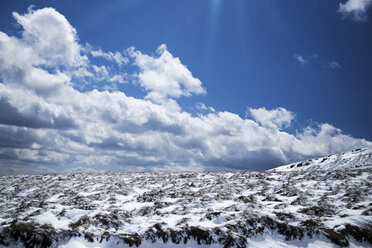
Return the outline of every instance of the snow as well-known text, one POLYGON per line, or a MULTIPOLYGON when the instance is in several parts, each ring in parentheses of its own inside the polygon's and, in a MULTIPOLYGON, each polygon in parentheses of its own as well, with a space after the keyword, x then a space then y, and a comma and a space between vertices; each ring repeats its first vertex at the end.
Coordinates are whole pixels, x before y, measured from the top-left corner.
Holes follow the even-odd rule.
POLYGON ((68 229, 69 223, 70 225, 70 220, 66 218, 58 218, 56 217, 57 213, 54 212, 50 210, 34 217, 34 221, 35 221, 41 225, 46 224, 53 226, 57 229, 68 229))
MULTIPOLYGON (((77 237, 73 238, 67 243, 63 245, 58 246, 58 248, 123 248, 131 247, 128 245, 124 245, 116 240, 105 241, 105 239, 102 243, 96 242, 92 243, 81 237, 77 237)), ((143 248, 190 248, 194 247, 203 248, 222 248, 222 246, 217 244, 207 245, 199 245, 194 241, 190 241, 186 244, 180 243, 182 244, 176 244, 168 242, 169 243, 164 244, 163 242, 159 242, 153 243, 149 241, 145 241, 143 242, 142 242, 140 247, 143 248)))
MULTIPOLYGON (((368 228, 372 223, 372 217, 369 211, 372 207, 372 170, 364 167, 357 169, 352 165, 353 170, 313 170, 291 171, 274 170, 262 172, 206 172, 194 173, 188 172, 166 173, 91 173, 52 175, 6 176, 0 178, 0 210, 0 242, 8 242, 14 247, 23 245, 12 239, 11 233, 19 230, 36 234, 45 233, 54 240, 54 247, 128 247, 130 242, 140 242, 140 247, 225 247, 230 239, 244 246, 251 247, 338 247, 325 236, 327 232, 343 233, 348 228, 368 228), (179 245, 173 242, 172 237, 179 240, 179 245)), ((350 233, 344 237, 351 247, 368 247, 372 244, 355 240, 350 233)), ((368 154, 364 151, 352 154, 368 154)))
POLYGON ((278 171, 292 171, 315 170, 335 170, 359 168, 372 168, 372 148, 363 148, 339 154, 331 155, 327 157, 312 159, 306 161, 298 162, 286 165, 280 166, 271 170, 278 171))
MULTIPOLYGON (((336 248, 340 246, 333 244, 328 240, 326 239, 308 239, 292 241, 287 241, 281 237, 277 235, 263 235, 255 238, 249 239, 247 243, 247 247, 252 248, 295 248, 299 247, 314 248, 336 248)), ((112 240, 108 242, 104 240, 102 243, 96 242, 91 243, 82 237, 76 237, 71 239, 68 243, 58 246, 58 248, 110 248, 129 247, 128 245, 118 244, 116 240, 112 240)), ((182 244, 167 243, 165 244, 161 242, 153 243, 148 241, 144 241, 140 247, 145 248, 190 248, 194 247, 203 248, 222 248, 223 246, 219 244, 205 245, 199 245, 194 241, 190 241, 186 244, 180 243, 182 244)), ((365 244, 350 243, 350 248, 358 248, 369 247, 365 244)))
POLYGON ((248 247, 251 248, 264 248, 262 247, 269 248, 295 248, 299 247, 316 248, 322 248, 339 247, 327 241, 321 240, 313 240, 309 242, 303 241, 299 241, 289 242, 282 238, 274 235, 265 235, 260 237, 251 239, 248 242, 248 247))
MULTIPOLYGON (((58 194, 54 195, 45 201, 52 202, 56 202, 59 197, 63 195, 64 194, 58 194)), ((27 195, 26 193, 25 197, 27 195)))
POLYGON ((132 211, 137 209, 138 210, 144 207, 149 207, 153 205, 153 203, 152 202, 148 203, 133 202, 129 202, 122 205, 124 210, 125 209, 127 211, 132 211))

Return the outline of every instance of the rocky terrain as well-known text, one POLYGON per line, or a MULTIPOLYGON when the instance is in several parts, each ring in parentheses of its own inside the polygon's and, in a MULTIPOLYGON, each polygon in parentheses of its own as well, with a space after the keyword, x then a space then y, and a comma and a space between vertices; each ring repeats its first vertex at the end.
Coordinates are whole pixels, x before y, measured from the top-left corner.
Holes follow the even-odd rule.
POLYGON ((0 247, 137 247, 320 247, 337 247, 341 246, 368 247, 372 246, 372 170, 367 166, 359 166, 356 161, 370 161, 371 155, 364 150, 313 160, 314 165, 306 165, 306 160, 301 167, 297 163, 262 172, 142 173, 81 173, 58 175, 26 175, 4 176, 0 178, 0 247), (359 155, 359 159, 350 158, 350 154, 359 155), (341 162, 343 166, 335 167, 336 161, 341 162), (351 169, 345 169, 346 164, 352 164, 351 169), (321 170, 320 164, 326 165, 325 170, 321 170))

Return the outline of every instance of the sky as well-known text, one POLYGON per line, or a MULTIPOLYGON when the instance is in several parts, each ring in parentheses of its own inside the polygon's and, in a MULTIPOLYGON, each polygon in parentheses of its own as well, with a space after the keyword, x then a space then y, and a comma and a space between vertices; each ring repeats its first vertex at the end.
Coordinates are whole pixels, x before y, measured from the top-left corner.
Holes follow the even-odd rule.
POLYGON ((155 171, 264 170, 296 161, 372 146, 371 86, 372 76, 372 0, 345 0, 323 1, 318 0, 258 1, 222 0, 160 1, 131 0, 123 1, 15 1, 2 0, 0 4, 0 175, 92 171, 155 171))

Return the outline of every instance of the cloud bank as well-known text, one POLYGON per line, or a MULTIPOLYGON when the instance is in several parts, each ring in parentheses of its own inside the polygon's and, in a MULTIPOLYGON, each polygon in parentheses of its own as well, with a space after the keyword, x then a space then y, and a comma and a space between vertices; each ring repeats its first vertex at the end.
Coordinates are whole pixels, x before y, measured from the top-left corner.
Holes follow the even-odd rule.
POLYGON ((287 131, 296 115, 284 108, 268 109, 263 108, 255 109, 248 107, 246 119, 228 111, 217 111, 200 103, 196 103, 198 115, 184 111, 176 100, 181 97, 207 94, 201 81, 192 74, 179 58, 173 56, 164 45, 160 45, 155 55, 147 55, 131 47, 122 52, 107 52, 80 44, 76 31, 64 16, 51 7, 37 10, 30 9, 26 14, 13 13, 15 20, 23 30, 19 37, 0 32, 0 174, 23 173, 37 173, 89 168, 93 170, 124 171, 195 170, 223 170, 246 169, 260 170, 306 158, 320 156, 361 147, 372 147, 372 143, 363 139, 355 139, 329 124, 315 124, 293 133, 287 131), (116 88, 118 83, 132 83, 147 92, 143 98, 129 96, 116 88), (94 63, 98 59, 103 59, 105 64, 94 63))

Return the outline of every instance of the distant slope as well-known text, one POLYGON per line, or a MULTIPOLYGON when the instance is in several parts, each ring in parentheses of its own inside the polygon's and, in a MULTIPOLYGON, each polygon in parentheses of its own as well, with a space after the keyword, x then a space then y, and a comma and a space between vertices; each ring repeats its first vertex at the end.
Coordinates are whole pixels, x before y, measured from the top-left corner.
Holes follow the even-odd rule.
POLYGON ((274 171, 300 171, 307 170, 305 171, 316 170, 340 170, 347 169, 368 168, 372 168, 372 149, 368 148, 364 148, 362 149, 358 149, 348 152, 332 155, 325 157, 303 161, 281 166, 270 170, 274 171))

